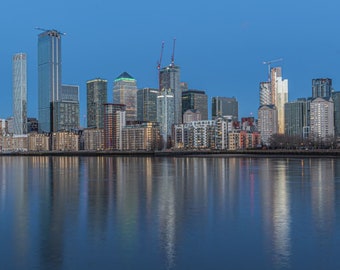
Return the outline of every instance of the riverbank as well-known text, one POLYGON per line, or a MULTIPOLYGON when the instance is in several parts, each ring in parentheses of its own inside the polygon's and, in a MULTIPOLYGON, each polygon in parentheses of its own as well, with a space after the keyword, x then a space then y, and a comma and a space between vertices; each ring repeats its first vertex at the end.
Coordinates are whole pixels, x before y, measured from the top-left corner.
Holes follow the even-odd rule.
POLYGON ((166 151, 83 151, 78 151, 74 152, 68 151, 55 151, 23 152, 0 152, 0 156, 137 156, 160 157, 171 157, 194 156, 269 156, 273 157, 290 156, 300 156, 333 157, 340 157, 340 149, 320 150, 322 149, 312 150, 286 150, 282 149, 278 150, 262 150, 240 150, 226 151, 208 150, 174 151, 170 150, 166 151))

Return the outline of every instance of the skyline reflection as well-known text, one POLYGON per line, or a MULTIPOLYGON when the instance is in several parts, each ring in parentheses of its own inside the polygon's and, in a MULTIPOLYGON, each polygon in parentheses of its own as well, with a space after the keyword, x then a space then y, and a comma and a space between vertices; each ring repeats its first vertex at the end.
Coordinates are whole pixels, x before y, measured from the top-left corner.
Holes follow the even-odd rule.
POLYGON ((294 241, 298 235, 309 244, 317 246, 322 242, 325 253, 333 245, 332 238, 340 237, 336 229, 339 201, 338 180, 340 176, 340 161, 336 159, 242 158, 185 157, 179 158, 123 157, 0 157, 0 216, 5 222, 0 223, 0 251, 12 256, 4 256, 4 266, 22 268, 27 265, 33 268, 68 269, 78 267, 90 270, 96 257, 96 266, 105 269, 115 266, 132 269, 146 263, 152 268, 176 269, 182 267, 202 269, 209 265, 215 267, 225 264, 243 268, 245 261, 238 261, 236 253, 239 249, 249 256, 248 263, 261 263, 263 267, 288 268, 295 262, 301 243, 294 241), (200 253, 197 261, 187 260, 200 253), (307 232, 314 235, 313 241, 307 237, 307 232), (229 256, 221 256, 222 252, 229 256))

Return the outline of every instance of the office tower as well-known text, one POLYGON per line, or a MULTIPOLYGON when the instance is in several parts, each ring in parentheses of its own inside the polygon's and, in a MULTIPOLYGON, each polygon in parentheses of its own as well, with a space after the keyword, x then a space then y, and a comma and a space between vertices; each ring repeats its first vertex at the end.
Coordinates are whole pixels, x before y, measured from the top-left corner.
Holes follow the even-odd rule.
POLYGON ((275 67, 271 69, 271 85, 272 103, 270 104, 274 104, 277 110, 278 132, 278 133, 283 134, 284 134, 285 123, 284 117, 285 119, 284 110, 284 104, 289 101, 288 100, 288 80, 286 79, 282 80, 282 72, 281 67, 275 67))
POLYGON ((261 82, 260 85, 260 106, 264 105, 268 105, 273 104, 272 101, 271 84, 270 82, 261 82))
POLYGON ((302 98, 295 101, 286 103, 284 107, 285 109, 285 134, 289 136, 297 136, 302 138, 306 138, 304 136, 304 130, 306 129, 307 125, 307 120, 308 116, 307 111, 307 100, 302 98))
POLYGON ((230 98, 226 97, 213 97, 212 100, 212 118, 214 119, 220 116, 232 116, 232 121, 237 121, 238 119, 238 102, 235 97, 230 98))
POLYGON ((311 138, 317 140, 321 139, 322 140, 332 138, 334 135, 334 104, 332 98, 325 98, 317 97, 311 101, 310 106, 310 132, 311 138))
POLYGON ((116 104, 125 104, 126 106, 126 121, 136 121, 137 119, 137 86, 136 81, 131 75, 126 72, 123 72, 122 74, 117 77, 114 81, 113 92, 113 102, 116 104))
POLYGON ((277 122, 277 111, 275 105, 263 105, 259 107, 258 112, 258 130, 261 134, 261 139, 263 144, 268 146, 269 144, 270 146, 270 138, 273 134, 277 134, 278 129, 277 122))
POLYGON ((332 93, 332 97, 334 104, 334 121, 335 135, 336 137, 340 137, 340 92, 338 91, 332 93))
POLYGON ((61 33, 56 30, 47 30, 38 35, 38 109, 39 131, 42 132, 51 132, 53 127, 53 115, 51 110, 53 102, 59 101, 59 97, 61 89, 61 40, 61 33))
POLYGON ((173 64, 172 62, 169 66, 165 67, 160 70, 160 91, 166 90, 164 91, 166 91, 170 90, 174 97, 174 117, 173 121, 175 121, 171 124, 177 124, 182 123, 182 89, 180 83, 180 67, 173 64))
POLYGON ((119 104, 106 103, 104 106, 104 148, 108 150, 122 150, 122 130, 124 126, 125 128, 126 122, 126 104, 119 104))
POLYGON ((312 98, 322 97, 323 98, 327 98, 331 97, 332 89, 332 79, 326 78, 320 78, 316 79, 312 79, 312 98))
POLYGON ((107 103, 107 80, 101 78, 97 78, 92 80, 87 81, 86 85, 87 89, 87 128, 104 128, 104 104, 107 103))
POLYGON ((159 93, 158 89, 150 88, 144 88, 137 91, 137 120, 139 121, 143 121, 156 122, 157 120, 157 98, 159 93))
POLYGON ((174 110, 174 95, 171 90, 172 89, 165 89, 161 91, 157 98, 157 121, 160 125, 161 133, 166 146, 172 134, 172 126, 174 123, 174 119, 175 115, 174 110))
POLYGON ((198 110, 201 114, 201 120, 208 120, 208 98, 204 91, 191 89, 191 90, 186 91, 182 92, 182 110, 183 115, 187 110, 198 110))
POLYGON ((59 100, 52 103, 53 117, 53 132, 60 131, 70 131, 79 129, 79 86, 73 85, 63 85, 59 94, 59 100))
POLYGON ((14 55, 12 60, 13 62, 12 86, 13 88, 13 101, 14 129, 14 134, 20 135, 27 133, 27 68, 26 53, 19 53, 14 55))

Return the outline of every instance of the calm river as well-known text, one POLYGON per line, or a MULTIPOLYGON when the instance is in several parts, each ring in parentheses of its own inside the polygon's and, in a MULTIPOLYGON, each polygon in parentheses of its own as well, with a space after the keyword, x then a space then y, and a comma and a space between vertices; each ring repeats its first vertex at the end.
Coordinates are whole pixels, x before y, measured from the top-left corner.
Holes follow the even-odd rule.
POLYGON ((340 269, 340 159, 311 158, 184 157, 180 158, 166 157, 162 158, 142 157, 0 157, 0 269, 210 269, 340 269))

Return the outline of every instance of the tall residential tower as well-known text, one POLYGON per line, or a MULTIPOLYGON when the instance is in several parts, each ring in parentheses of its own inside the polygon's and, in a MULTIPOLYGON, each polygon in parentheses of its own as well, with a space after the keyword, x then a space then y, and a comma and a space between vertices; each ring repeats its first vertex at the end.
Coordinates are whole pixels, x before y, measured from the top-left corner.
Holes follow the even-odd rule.
POLYGON ((87 89, 87 128, 104 128, 104 104, 107 103, 107 80, 101 78, 97 78, 92 80, 87 81, 86 85, 87 89))

